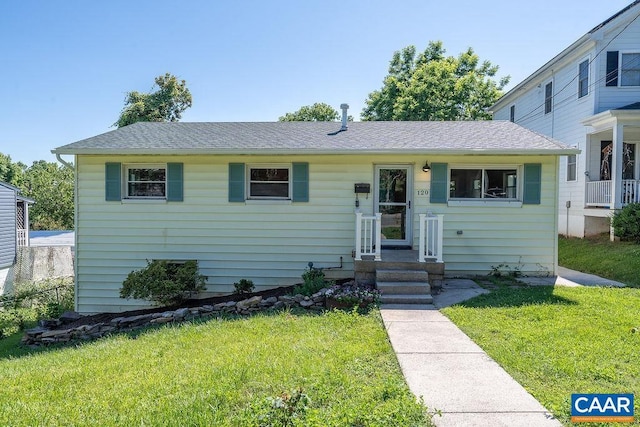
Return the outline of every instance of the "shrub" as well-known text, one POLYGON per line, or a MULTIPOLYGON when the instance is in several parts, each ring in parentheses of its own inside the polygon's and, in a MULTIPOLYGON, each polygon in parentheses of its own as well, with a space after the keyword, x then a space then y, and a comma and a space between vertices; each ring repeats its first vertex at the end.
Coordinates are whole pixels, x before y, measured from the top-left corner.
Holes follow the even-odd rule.
POLYGON ((640 203, 633 203, 628 205, 614 214, 612 218, 612 226, 614 230, 614 234, 622 239, 629 240, 640 243, 640 203))
POLYGON ((36 320, 44 318, 56 318, 66 311, 74 310, 74 288, 72 279, 59 279, 55 280, 47 280, 34 283, 20 283, 14 285, 14 292, 0 297, 0 336, 7 336, 31 326, 36 320))
POLYGON ((253 292, 253 291, 255 287, 253 281, 245 279, 241 279, 239 282, 235 282, 234 285, 235 290, 234 293, 239 294, 247 294, 253 292))
POLYGON ((322 269, 313 267, 313 263, 309 262, 308 267, 302 275, 303 283, 294 287, 293 294, 300 294, 310 296, 327 286, 327 282, 325 279, 325 275, 322 269))
POLYGON ((121 298, 130 298, 145 299, 160 305, 166 305, 177 304, 205 289, 205 282, 207 277, 199 274, 197 261, 187 261, 183 263, 173 263, 163 260, 147 261, 148 265, 143 269, 131 272, 126 278, 120 291, 121 298))

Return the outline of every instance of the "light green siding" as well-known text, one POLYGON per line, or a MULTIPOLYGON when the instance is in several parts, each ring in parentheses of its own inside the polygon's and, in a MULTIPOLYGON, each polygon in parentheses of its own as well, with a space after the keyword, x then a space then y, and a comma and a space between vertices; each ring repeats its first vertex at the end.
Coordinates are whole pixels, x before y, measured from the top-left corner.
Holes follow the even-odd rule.
POLYGON ((76 260, 77 264, 78 310, 84 313, 133 309, 146 304, 142 301, 120 299, 118 295, 122 282, 130 271, 144 267, 147 259, 199 260, 202 275, 208 276, 208 292, 227 293, 232 291, 234 282, 244 278, 253 280, 258 290, 301 282, 300 276, 309 262, 319 267, 337 267, 343 257, 343 268, 326 271, 334 277, 352 277, 355 228, 355 204, 354 183, 371 183, 372 193, 367 198, 360 195, 360 210, 367 214, 373 214, 374 164, 414 164, 414 247, 418 244, 417 214, 429 212, 444 214, 444 258, 447 273, 486 273, 497 264, 522 265, 524 271, 553 271, 555 267, 556 157, 520 156, 509 157, 453 156, 429 156, 429 162, 447 163, 451 167, 466 164, 484 165, 542 163, 541 204, 515 207, 498 207, 489 203, 482 206, 449 206, 445 204, 430 204, 428 194, 430 173, 421 172, 424 156, 342 156, 77 156, 78 187, 77 234, 76 260), (265 201, 229 202, 229 163, 279 163, 309 162, 309 202, 265 201), (106 162, 137 163, 183 163, 183 201, 105 202, 105 166, 106 162))

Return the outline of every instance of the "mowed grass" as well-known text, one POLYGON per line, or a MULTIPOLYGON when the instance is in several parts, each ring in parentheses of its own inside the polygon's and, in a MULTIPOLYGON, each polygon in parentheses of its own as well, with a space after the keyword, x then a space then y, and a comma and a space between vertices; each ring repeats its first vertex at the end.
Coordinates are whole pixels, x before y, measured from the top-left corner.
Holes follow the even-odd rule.
POLYGON ((136 335, 119 335, 73 348, 63 348, 0 360, 0 425, 7 426, 143 426, 237 426, 284 425, 325 426, 406 426, 431 425, 424 408, 409 391, 388 340, 378 310, 373 310, 366 315, 336 311, 318 315, 283 313, 238 319, 215 320, 148 330, 136 335), (293 407, 290 416, 282 409, 274 409, 269 398, 277 398, 299 389, 311 399, 306 411, 301 405, 293 407))
POLYGON ((610 242, 608 234, 584 239, 559 237, 559 250, 558 259, 559 265, 583 272, 597 275, 624 283, 629 286, 640 287, 640 245, 630 242, 610 242))
POLYGON ((635 393, 635 415, 640 414, 640 332, 633 333, 632 329, 640 326, 640 289, 622 288, 575 288, 542 286, 517 289, 503 288, 441 311, 447 316, 478 344, 537 399, 566 425, 570 425, 570 401, 572 393, 635 393))

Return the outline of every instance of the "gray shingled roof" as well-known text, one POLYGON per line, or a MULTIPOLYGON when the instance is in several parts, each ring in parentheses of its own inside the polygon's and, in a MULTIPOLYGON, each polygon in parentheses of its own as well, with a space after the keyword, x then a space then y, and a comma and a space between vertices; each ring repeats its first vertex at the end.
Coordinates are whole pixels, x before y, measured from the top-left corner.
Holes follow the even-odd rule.
POLYGON ((347 131, 340 131, 340 122, 193 122, 155 123, 141 122, 57 148, 53 152, 59 154, 282 154, 309 154, 408 153, 473 153, 572 154, 576 151, 558 141, 507 121, 442 121, 438 122, 349 122, 347 131))

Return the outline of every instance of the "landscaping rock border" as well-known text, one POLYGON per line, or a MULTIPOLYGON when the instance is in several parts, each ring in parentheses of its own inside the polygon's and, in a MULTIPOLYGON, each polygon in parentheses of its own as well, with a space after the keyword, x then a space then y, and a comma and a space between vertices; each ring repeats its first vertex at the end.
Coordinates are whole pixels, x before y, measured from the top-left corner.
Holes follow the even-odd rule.
POLYGON ((221 302, 213 305, 207 304, 200 306, 180 308, 168 311, 116 317, 107 322, 101 322, 93 324, 86 324, 71 328, 64 328, 65 318, 78 319, 78 314, 73 315, 66 312, 62 319, 42 321, 38 327, 27 330, 21 342, 24 345, 35 347, 54 344, 93 340, 118 332, 127 332, 151 326, 171 323, 233 315, 247 316, 262 311, 273 311, 288 308, 301 308, 306 310, 321 311, 325 309, 326 294, 329 289, 323 289, 310 297, 299 294, 294 296, 289 295, 275 296, 264 298, 260 295, 237 301, 221 302))

